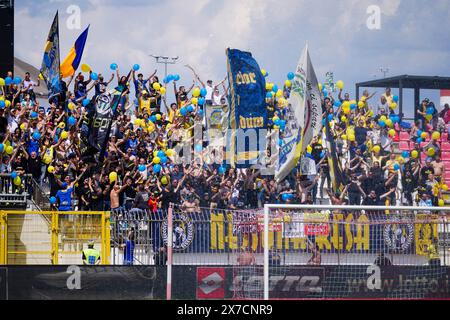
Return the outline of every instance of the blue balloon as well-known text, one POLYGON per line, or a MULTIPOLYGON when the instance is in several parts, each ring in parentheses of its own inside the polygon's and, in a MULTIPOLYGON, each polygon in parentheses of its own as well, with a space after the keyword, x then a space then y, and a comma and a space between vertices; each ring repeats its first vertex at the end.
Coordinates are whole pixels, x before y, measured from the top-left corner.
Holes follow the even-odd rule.
POLYGON ((193 111, 194 113, 194 107, 191 105, 190 104, 187 108, 187 111, 192 113, 193 111))
POLYGON ((90 100, 86 98, 86 99, 83 100, 83 106, 85 107, 90 104, 90 100))
POLYGON ((334 106, 337 108, 341 106, 341 102, 338 100, 337 99, 334 103, 334 106))
POLYGON ((32 111, 30 115, 31 119, 36 119, 38 117, 38 113, 33 111, 33 113, 32 111))
POLYGON ((198 152, 202 152, 203 150, 203 146, 199 144, 195 146, 195 151, 198 152))
POLYGON ((333 116, 334 115, 330 114, 328 116, 328 120, 330 123, 333 119, 333 116))
POLYGON ((430 107, 426 109, 428 110, 426 111, 427 115, 433 115, 434 111, 434 108, 430 107))
POLYGON ((140 68, 139 64, 135 64, 133 67, 134 72, 135 71, 138 71, 140 68))
POLYGON ((219 174, 224 175, 226 172, 226 168, 222 166, 220 168, 219 166, 218 172, 219 174))
POLYGON ((393 101, 396 103, 398 103, 399 99, 400 98, 396 95, 393 96, 393 101))
POLYGON ((202 117, 203 115, 203 111, 201 108, 198 112, 198 115, 202 117))
POLYGON ((282 200, 284 201, 288 201, 290 199, 289 194, 282 194, 282 200))
POLYGON ((5 79, 5 83, 8 87, 13 81, 14 80, 10 77, 6 77, 5 79))
POLYGON ((279 86, 275 85, 272 87, 272 90, 275 94, 278 90, 278 87, 279 86))
POLYGON ((326 119, 323 119, 322 121, 322 125, 325 126, 326 124, 326 119))
POLYGON ((76 119, 72 116, 71 116, 68 118, 68 122, 70 126, 74 126, 76 123, 76 119))
POLYGON ((198 105, 203 106, 206 102, 205 98, 202 97, 198 99, 198 105))
POLYGON ((351 110, 355 110, 357 106, 355 105, 357 104, 351 104, 350 107, 351 110))
POLYGON ((161 151, 158 151, 157 155, 159 158, 166 157, 166 153, 164 151, 160 150, 161 151))
POLYGON ((323 94, 326 99, 328 96, 328 92, 324 87, 323 92, 323 94))
POLYGON ((158 164, 156 164, 155 166, 154 164, 153 171, 156 173, 160 173, 162 169, 162 166, 158 164))
POLYGON ((6 104, 4 100, 0 100, 0 108, 2 109, 6 107, 6 104))
POLYGON ((110 69, 115 71, 116 69, 117 71, 118 65, 116 63, 112 63, 110 66, 110 69))
POLYGON ((325 151, 322 151, 320 155, 320 158, 324 158, 326 153, 325 151))
POLYGON ((40 140, 41 138, 41 134, 38 132, 33 133, 33 136, 32 136, 34 140, 40 140))
POLYGON ((418 136, 420 137, 422 135, 423 131, 422 130, 418 130, 417 133, 418 136))
POLYGON ((279 139, 279 146, 282 146, 283 144, 283 140, 281 139, 279 139))
POLYGON ((200 93, 202 97, 206 97, 207 93, 207 89, 206 88, 202 88, 200 92, 200 93))
POLYGON ((405 158, 409 158, 410 155, 408 151, 403 151, 402 153, 402 157, 405 158))
POLYGON ((165 156, 163 157, 161 157, 160 160, 162 164, 166 164, 168 162, 168 158, 165 156))
POLYGON ((382 127, 385 127, 386 126, 385 121, 379 121, 379 125, 382 127))
POLYGON ((423 142, 423 139, 421 138, 419 138, 415 141, 420 144, 421 143, 423 142))
POLYGON ((281 121, 282 120, 278 119, 274 121, 274 123, 276 126, 280 126, 281 122, 281 121))
POLYGON ((394 166, 394 170, 396 171, 400 170, 400 165, 399 164, 395 164, 394 166))
POLYGON ((17 85, 19 85, 22 81, 23 80, 19 77, 15 77, 13 80, 13 83, 17 85))
POLYGON ((173 78, 174 81, 179 81, 180 79, 180 75, 176 74, 178 75, 174 75, 173 78))
POLYGON ((0 153, 3 153, 5 149, 4 143, 3 145, 1 142, 0 147, 0 153))
POLYGON ((14 179, 18 177, 18 173, 14 171, 14 172, 11 173, 11 178, 14 179))
POLYGON ((280 120, 279 125, 281 128, 285 128, 286 126, 286 121, 284 120, 280 120))
POLYGON ((100 78, 99 77, 97 73, 92 73, 91 76, 92 80, 96 81, 100 78))
POLYGON ((182 116, 186 116, 188 111, 187 112, 187 108, 185 107, 184 107, 180 109, 180 112, 182 116))
POLYGON ((142 165, 139 165, 138 169, 141 173, 142 172, 146 171, 146 166, 141 164, 142 165))
POLYGON ((287 76, 288 80, 293 80, 295 78, 295 74, 293 72, 289 72, 287 76))
POLYGON ((154 123, 157 122, 157 118, 156 115, 152 115, 150 118, 150 121, 154 123))
POLYGON ((50 200, 50 204, 54 205, 55 204, 56 204, 57 199, 54 197, 52 197, 48 200, 50 200))
POLYGON ((269 99, 271 99, 273 97, 273 93, 271 92, 267 92, 266 94, 266 98, 269 99))

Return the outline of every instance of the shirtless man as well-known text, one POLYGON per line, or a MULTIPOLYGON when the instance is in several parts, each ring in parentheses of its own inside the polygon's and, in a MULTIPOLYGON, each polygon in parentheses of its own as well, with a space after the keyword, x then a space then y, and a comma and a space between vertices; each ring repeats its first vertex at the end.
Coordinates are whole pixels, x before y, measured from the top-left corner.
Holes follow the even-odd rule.
POLYGON ((445 166, 441 159, 440 155, 437 155, 435 159, 431 164, 434 170, 434 174, 437 179, 439 180, 441 179, 443 174, 445 171, 445 166))

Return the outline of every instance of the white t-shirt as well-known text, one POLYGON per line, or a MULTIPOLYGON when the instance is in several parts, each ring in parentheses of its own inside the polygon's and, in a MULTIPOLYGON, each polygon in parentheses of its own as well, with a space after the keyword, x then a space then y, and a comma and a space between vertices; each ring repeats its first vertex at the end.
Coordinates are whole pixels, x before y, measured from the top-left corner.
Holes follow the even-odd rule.
POLYGON ((214 88, 208 85, 206 87, 207 93, 205 99, 206 100, 212 100, 212 96, 213 94, 214 88))
POLYGON ((23 85, 24 83, 24 88, 26 88, 28 90, 32 91, 37 84, 34 81, 30 80, 29 81, 25 80, 24 79, 23 85), (30 84, 31 86, 29 89, 30 84))

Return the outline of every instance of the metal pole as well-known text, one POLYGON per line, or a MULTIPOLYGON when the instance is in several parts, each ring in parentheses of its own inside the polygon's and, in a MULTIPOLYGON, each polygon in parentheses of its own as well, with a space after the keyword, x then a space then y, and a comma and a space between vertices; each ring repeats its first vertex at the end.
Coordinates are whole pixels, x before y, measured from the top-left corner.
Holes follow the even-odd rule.
POLYGON ((171 300, 171 291, 172 285, 171 287, 172 279, 172 258, 173 236, 173 204, 171 203, 168 210, 168 215, 167 220, 168 218, 167 226, 168 230, 167 245, 167 275, 166 296, 166 300, 171 300))
POLYGON ((269 207, 265 204, 264 211, 264 267, 264 300, 269 300, 269 207))

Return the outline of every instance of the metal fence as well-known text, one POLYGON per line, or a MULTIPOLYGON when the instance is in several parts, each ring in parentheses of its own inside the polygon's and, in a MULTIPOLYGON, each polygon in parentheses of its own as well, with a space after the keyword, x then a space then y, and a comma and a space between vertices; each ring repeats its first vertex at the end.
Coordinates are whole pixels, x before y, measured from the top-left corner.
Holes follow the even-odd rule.
POLYGON ((51 212, 45 211, 0 211, 0 264, 19 265, 31 264, 35 265, 42 264, 46 265, 51 264, 82 264, 82 251, 87 248, 89 242, 94 242, 94 247, 100 251, 101 264, 109 266, 110 242, 109 212, 69 212, 55 211, 51 212))
MULTIPOLYGON (((307 265, 312 263, 311 259, 316 253, 320 255, 320 263, 330 265, 371 265, 381 254, 397 265, 427 265, 430 245, 435 246, 441 258, 442 265, 450 265, 450 235, 449 214, 445 212, 430 212, 424 209, 397 211, 377 210, 295 210, 276 210, 271 213, 269 243, 273 263, 284 265, 307 265)), ((178 208, 173 212, 173 265, 239 265, 243 255, 251 256, 257 264, 263 264, 264 211, 260 210, 221 210, 199 209, 191 212, 178 208)), ((130 211, 124 210, 113 212, 111 218, 111 234, 112 244, 111 263, 116 264, 164 264, 167 241, 167 212, 161 209, 153 213, 135 209, 130 211)))
POLYGON ((7 207, 12 207, 25 208, 27 204, 27 200, 29 196, 32 192, 32 180, 33 180, 31 175, 25 175, 21 176, 21 185, 14 185, 14 180, 11 176, 11 174, 0 174, 0 207, 6 208, 7 207))

